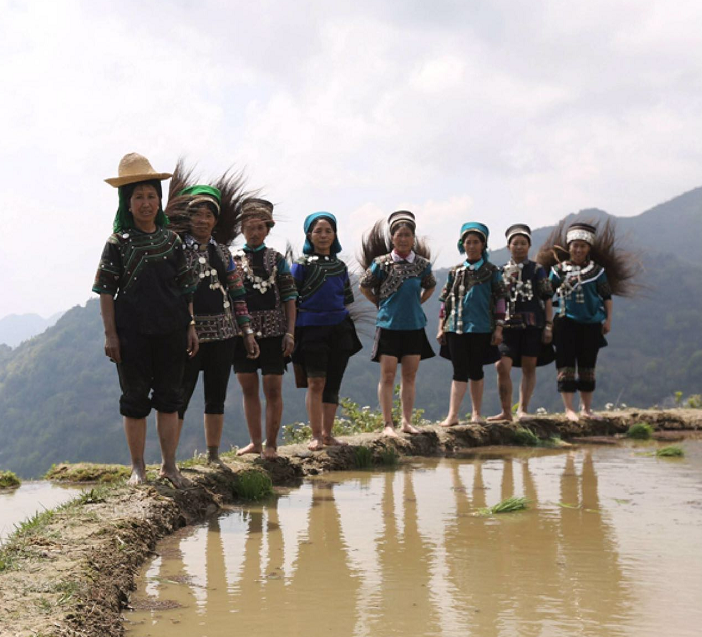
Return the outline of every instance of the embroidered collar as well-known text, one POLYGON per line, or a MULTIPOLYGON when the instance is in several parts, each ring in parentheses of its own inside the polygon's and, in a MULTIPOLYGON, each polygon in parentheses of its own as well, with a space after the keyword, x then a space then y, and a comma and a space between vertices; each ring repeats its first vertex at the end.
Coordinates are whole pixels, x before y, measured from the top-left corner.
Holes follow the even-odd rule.
POLYGON ((467 260, 464 263, 464 267, 469 270, 478 270, 485 262, 484 258, 480 258, 478 261, 472 264, 467 260))
POLYGON ((415 261, 416 255, 414 251, 410 251, 409 255, 405 257, 400 256, 393 248, 391 255, 392 261, 396 263, 404 261, 408 263, 412 263, 415 261))
POLYGON ((266 247, 265 243, 263 243, 259 246, 255 248, 252 248, 245 243, 242 249, 243 249, 244 252, 255 253, 266 249, 266 247))
MULTIPOLYGON (((187 247, 193 250, 197 250, 201 249, 202 244, 189 234, 186 233, 184 236, 184 242, 187 247)), ((218 245, 214 238, 210 236, 208 243, 208 245, 216 246, 218 245)))

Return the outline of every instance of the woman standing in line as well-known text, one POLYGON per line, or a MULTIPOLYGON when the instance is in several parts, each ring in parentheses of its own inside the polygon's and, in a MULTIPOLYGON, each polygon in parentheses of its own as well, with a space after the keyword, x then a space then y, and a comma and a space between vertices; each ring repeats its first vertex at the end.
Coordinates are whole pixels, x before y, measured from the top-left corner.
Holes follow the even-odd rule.
POLYGON ((489 234, 487 226, 478 222, 469 222, 462 225, 458 246, 459 252, 466 255, 464 262, 450 270, 448 279, 440 298, 442 303, 437 340, 445 347, 454 369, 451 390, 449 413, 441 425, 451 426, 459 424, 459 410, 468 385, 472 402, 471 423, 483 423, 481 412, 484 380, 483 366, 489 357, 491 347, 501 344, 505 313, 506 289, 499 269, 488 261, 487 245, 489 234))
POLYGON ((160 476, 168 480, 178 489, 189 485, 176 466, 176 454, 179 438, 178 410, 181 404, 181 384, 186 358, 198 355, 198 341, 193 317, 192 296, 197 284, 194 273, 188 266, 181 241, 177 234, 166 228, 168 223, 161 206, 162 193, 161 181, 171 177, 171 173, 157 173, 146 158, 135 152, 122 157, 116 178, 106 179, 107 183, 118 188, 119 204, 113 225, 113 233, 105 245, 92 290, 100 295, 100 304, 105 333, 105 354, 116 363, 121 389, 120 408, 131 459, 132 470, 129 485, 141 484, 147 479, 144 455, 146 436, 146 418, 153 407, 157 411, 156 421, 162 457, 160 476))
POLYGON ((183 402, 179 411, 180 428, 202 370, 205 401, 204 426, 208 463, 220 464, 219 451, 224 424, 224 409, 236 341, 243 341, 242 347, 251 358, 258 356, 258 348, 251 329, 243 282, 227 247, 235 237, 234 222, 241 184, 238 179, 225 177, 219 180, 218 187, 200 184, 188 185, 191 174, 178 162, 171 186, 176 195, 170 198, 165 212, 183 240, 188 264, 199 278, 193 301, 195 325, 200 345, 199 353, 187 362, 183 379, 183 402), (237 330, 243 332, 243 338, 237 337, 237 330))
MULTIPOLYGON (((502 268, 503 280, 509 292, 505 325, 503 331, 503 340, 499 347, 501 358, 496 364, 498 379, 498 391, 502 409, 501 413, 488 418, 488 422, 504 420, 512 421, 512 387, 511 372, 513 366, 521 367, 522 371, 517 418, 522 419, 528 417, 528 408, 536 383, 536 369, 543 343, 548 345, 552 342, 553 314, 552 301, 553 291, 546 272, 542 266, 529 259, 529 250, 531 246, 531 229, 525 224, 514 224, 506 232, 507 246, 511 255, 509 262, 502 268)), ((549 360, 538 363, 543 365, 553 360, 552 355, 549 360)))
POLYGON ((320 450, 325 445, 344 445, 331 434, 338 405, 340 386, 349 358, 362 348, 347 307, 354 299, 346 265, 337 256, 341 249, 337 236, 337 220, 330 212, 317 212, 307 216, 304 222, 305 242, 303 249, 304 256, 296 260, 292 267, 292 274, 299 294, 295 336, 296 346, 293 356, 299 388, 307 386, 306 405, 312 433, 311 450, 320 450))
POLYGON ((550 279, 557 297, 558 314, 554 326, 554 338, 558 379, 558 390, 561 394, 567 419, 576 422, 580 418, 574 406, 575 393, 580 392, 580 414, 586 418, 599 419, 591 409, 595 387, 595 369, 599 349, 607 345, 605 337, 612 328, 613 294, 626 295, 631 292, 631 281, 636 273, 637 263, 630 255, 616 248, 614 226, 608 221, 600 232, 592 223, 572 223, 564 234, 563 221, 553 232, 539 252, 538 261, 550 269, 550 279))
POLYGON ((397 436, 392 416, 394 384, 398 363, 402 365, 401 399, 402 411, 401 431, 413 434, 421 432, 411 424, 415 397, 415 382, 420 360, 435 356, 424 331, 427 321, 421 305, 430 298, 436 287, 436 280, 432 273, 429 250, 423 242, 417 242, 415 215, 408 211, 396 211, 389 216, 387 224, 388 243, 383 222, 378 222, 363 240, 361 264, 365 271, 360 283, 360 290, 378 309, 375 341, 371 359, 381 365, 378 397, 384 421, 384 435, 397 436))
POLYGON ((238 219, 246 242, 242 248, 234 253, 234 260, 243 277, 248 307, 252 318, 251 326, 260 349, 260 356, 256 359, 249 358, 242 347, 236 347, 234 357, 234 370, 243 393, 243 403, 251 442, 238 451, 237 455, 256 453, 267 459, 277 458, 277 439, 283 411, 282 382, 287 360, 291 355, 295 345, 294 332, 295 328, 297 291, 288 263, 283 255, 265 245, 265 240, 275 223, 273 216, 273 204, 263 199, 252 198, 243 201, 238 219), (261 372, 265 399, 266 445, 262 448, 262 408, 259 393, 259 368, 261 372))

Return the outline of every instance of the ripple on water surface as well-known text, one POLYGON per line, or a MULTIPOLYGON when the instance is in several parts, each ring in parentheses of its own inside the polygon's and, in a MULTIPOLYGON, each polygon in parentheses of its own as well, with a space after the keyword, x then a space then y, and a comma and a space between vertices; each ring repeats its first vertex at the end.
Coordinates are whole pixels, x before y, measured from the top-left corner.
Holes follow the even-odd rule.
POLYGON ((158 557, 145 569, 132 603, 138 610, 127 614, 129 636, 223 635, 236 633, 253 635, 446 636, 631 636, 654 635, 697 636, 702 622, 702 551, 699 547, 699 530, 702 525, 702 442, 688 440, 684 459, 664 460, 642 454, 656 447, 596 447, 557 451, 485 449, 458 459, 412 460, 393 471, 328 474, 263 504, 235 509, 161 542, 158 557), (481 515, 479 511, 515 494, 529 499, 527 510, 501 515, 481 515))

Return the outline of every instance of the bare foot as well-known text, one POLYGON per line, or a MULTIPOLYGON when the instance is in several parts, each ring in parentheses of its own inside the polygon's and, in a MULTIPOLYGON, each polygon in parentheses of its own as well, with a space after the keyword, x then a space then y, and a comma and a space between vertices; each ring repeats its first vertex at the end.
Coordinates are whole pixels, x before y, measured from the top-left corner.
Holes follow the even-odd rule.
POLYGON ((478 424, 482 425, 486 424, 486 422, 479 413, 473 412, 471 416, 470 424, 478 424))
POLYGON ((521 421, 531 419, 532 417, 528 412, 524 411, 517 411, 516 416, 518 421, 521 421))
POLYGON ((383 435, 387 437, 391 437, 398 438, 399 436, 396 431, 394 426, 391 424, 386 424, 384 427, 382 434, 383 435))
POLYGON ((145 470, 143 468, 133 467, 131 475, 127 483, 128 485, 133 486, 144 484, 146 480, 145 470))
POLYGON ((308 445, 308 449, 312 451, 319 451, 323 449, 324 443, 322 439, 320 438, 313 438, 311 442, 308 445))
POLYGON ((219 456, 215 457, 208 457, 206 463, 207 461, 207 465, 222 468, 226 468, 225 464, 219 456))
POLYGON ((593 412, 591 411, 581 410, 581 415, 586 418, 597 421, 602 421, 603 417, 597 415, 593 412))
POLYGON ((261 444, 250 443, 243 448, 238 450, 236 454, 238 456, 249 454, 262 454, 262 448, 261 444))
POLYGON ((182 475, 178 469, 167 470, 162 467, 160 473, 160 477, 167 480, 172 484, 174 488, 179 489, 184 489, 192 486, 191 481, 186 478, 182 475))
POLYGON ((566 419, 572 422, 578 422, 579 420, 579 415, 575 411, 566 409, 565 415, 566 419))
POLYGON ((402 430, 402 432, 410 434, 420 434, 421 432, 420 430, 409 423, 403 423, 402 430))
POLYGON ((264 460, 271 460, 275 459, 279 457, 277 453, 277 448, 272 446, 267 445, 261 455, 264 460))
POLYGON ((330 435, 325 435, 323 438, 324 446, 348 446, 347 442, 340 440, 330 435))
POLYGON ((446 427, 451 427, 459 425, 459 421, 451 421, 450 422, 448 418, 443 421, 439 423, 439 426, 446 427))
POLYGON ((502 413, 486 418, 487 422, 507 421, 510 422, 512 421, 512 415, 505 412, 500 412, 502 413))

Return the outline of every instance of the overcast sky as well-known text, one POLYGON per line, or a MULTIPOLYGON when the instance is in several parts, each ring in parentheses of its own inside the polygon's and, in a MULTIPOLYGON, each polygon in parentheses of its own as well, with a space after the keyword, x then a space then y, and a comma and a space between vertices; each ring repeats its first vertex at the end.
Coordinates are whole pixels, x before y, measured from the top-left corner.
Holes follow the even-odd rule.
POLYGON ((179 155, 196 164, 205 180, 233 167, 245 170, 248 184, 275 202, 278 222, 268 243, 281 248, 287 238, 299 249, 304 215, 327 209, 339 218, 339 237, 347 256, 355 254, 362 231, 394 210, 404 207, 417 213, 419 233, 428 235, 440 267, 458 261, 455 245, 461 222, 478 219, 490 226, 492 248, 502 247, 505 227, 519 221, 539 228, 582 208, 594 207, 629 217, 702 184, 702 2, 685 0, 674 3, 641 0, 523 1, 416 0, 290 1, 40 1, 0 0, 0 196, 2 216, 0 315, 33 312, 46 316, 85 302, 117 205, 117 192, 102 180, 116 175, 120 157, 133 150, 147 156, 157 171, 171 171, 179 155))

